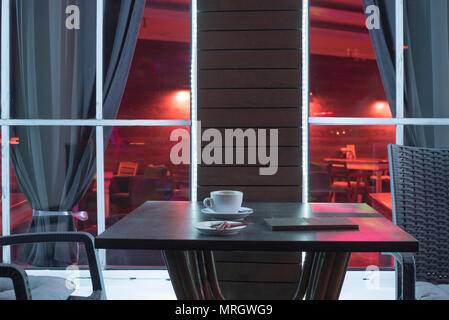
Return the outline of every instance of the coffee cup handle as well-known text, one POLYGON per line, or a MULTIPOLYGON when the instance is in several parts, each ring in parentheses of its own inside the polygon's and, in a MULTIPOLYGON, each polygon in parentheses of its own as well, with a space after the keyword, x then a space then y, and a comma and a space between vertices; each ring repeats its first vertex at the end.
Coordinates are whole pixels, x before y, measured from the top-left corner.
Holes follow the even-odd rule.
POLYGON ((214 210, 214 206, 213 199, 211 198, 207 198, 203 200, 203 202, 204 206, 210 209, 214 210))

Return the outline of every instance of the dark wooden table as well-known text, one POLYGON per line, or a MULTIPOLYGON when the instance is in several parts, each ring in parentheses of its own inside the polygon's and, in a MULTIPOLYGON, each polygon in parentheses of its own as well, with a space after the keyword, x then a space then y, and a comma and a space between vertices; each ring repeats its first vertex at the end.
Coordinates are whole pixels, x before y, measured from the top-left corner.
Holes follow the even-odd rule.
POLYGON ((305 205, 298 203, 248 203, 244 205, 255 209, 255 213, 248 218, 249 227, 237 235, 225 237, 204 236, 193 227, 197 221, 211 220, 200 212, 202 204, 187 202, 147 202, 96 238, 95 242, 96 248, 109 249, 135 249, 162 250, 175 291, 179 299, 223 299, 217 279, 211 250, 234 251, 278 251, 307 252, 297 293, 295 299, 338 299, 343 282, 351 252, 416 252, 418 248, 418 241, 378 213, 366 204, 309 204, 305 205), (359 225, 359 231, 281 232, 271 232, 262 220, 272 217, 346 217, 359 225))

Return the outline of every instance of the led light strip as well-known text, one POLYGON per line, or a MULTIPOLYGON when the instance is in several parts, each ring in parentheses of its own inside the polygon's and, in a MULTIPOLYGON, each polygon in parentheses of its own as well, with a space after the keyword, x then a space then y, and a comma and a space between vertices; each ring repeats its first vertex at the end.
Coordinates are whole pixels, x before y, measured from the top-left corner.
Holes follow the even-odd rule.
POLYGON ((196 203, 197 199, 198 175, 197 169, 198 161, 198 135, 201 134, 198 130, 197 121, 197 0, 192 0, 191 5, 191 79, 191 153, 191 179, 190 183, 191 193, 191 201, 196 203))
POLYGON ((309 0, 303 0, 302 17, 302 187, 302 203, 309 203, 309 101, 310 97, 309 90, 309 0))

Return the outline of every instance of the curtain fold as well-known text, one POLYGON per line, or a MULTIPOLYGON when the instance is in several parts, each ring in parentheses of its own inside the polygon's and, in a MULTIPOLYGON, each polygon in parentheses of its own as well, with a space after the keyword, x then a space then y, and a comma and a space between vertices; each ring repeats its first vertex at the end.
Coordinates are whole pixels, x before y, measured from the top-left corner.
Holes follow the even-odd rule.
MULTIPOLYGON (((95 117, 96 39, 96 0, 43 0, 27 1, 15 0, 13 9, 12 44, 12 117, 22 119, 86 119, 95 117), (80 29, 66 29, 66 7, 70 5, 77 5, 80 10, 81 24, 80 29)), ((66 126, 42 127, 11 127, 11 134, 19 139, 20 143, 11 147, 11 159, 18 182, 35 213, 42 211, 55 212, 50 216, 33 215, 29 232, 74 231, 75 225, 72 217, 60 213, 72 211, 88 189, 96 172, 95 149, 95 127, 66 126)), ((116 117, 126 83, 136 43, 145 0, 105 0, 104 33, 104 85, 103 98, 105 117, 116 117)), ((76 262, 77 246, 69 244, 24 245, 20 253, 20 261, 37 266, 65 266, 76 262)), ((109 130, 105 130, 105 147, 109 139, 109 130)))
POLYGON ((380 29, 371 29, 369 32, 375 52, 377 62, 386 96, 390 106, 393 117, 396 117, 396 92, 395 88, 396 84, 395 63, 395 54, 394 50, 395 42, 395 1, 387 0, 363 0, 363 4, 365 9, 370 6, 374 5, 378 7, 380 11, 380 29))
MULTIPOLYGON (((404 40, 408 47, 405 57, 406 84, 405 89, 407 112, 408 117, 435 118, 449 118, 449 91, 447 87, 449 83, 449 34, 448 30, 449 16, 448 0, 439 0, 425 1, 409 0, 405 2, 404 31, 404 40)), ((449 147, 449 127, 435 126, 408 126, 406 130, 407 145, 415 146, 445 148, 449 147)))
MULTIPOLYGON (((449 117, 449 91, 446 87, 449 82, 449 10, 448 0, 434 0, 430 1, 414 0, 405 0, 404 5, 404 41, 405 45, 404 56, 405 77, 404 94, 404 104, 406 116, 416 118, 434 118, 449 117)), ((364 6, 375 5, 379 7, 380 11, 381 28, 370 30, 370 33, 383 83, 393 114, 395 116, 395 48, 395 2, 388 0, 363 0, 364 6)), ((449 127, 433 126, 405 126, 405 141, 407 145, 426 147, 449 147, 449 127)))

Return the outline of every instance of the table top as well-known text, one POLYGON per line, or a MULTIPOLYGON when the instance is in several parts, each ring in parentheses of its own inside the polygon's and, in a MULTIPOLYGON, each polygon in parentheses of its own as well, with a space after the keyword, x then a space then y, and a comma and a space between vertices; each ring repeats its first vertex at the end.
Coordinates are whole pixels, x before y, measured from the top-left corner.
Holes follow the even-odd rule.
POLYGON ((388 164, 389 160, 387 159, 364 158, 358 158, 354 159, 346 158, 325 158, 324 161, 327 162, 337 162, 356 163, 375 163, 388 164))
POLYGON ((353 170, 378 171, 379 175, 381 171, 388 169, 389 165, 388 159, 384 159, 362 158, 353 159, 341 158, 327 158, 323 160, 328 163, 346 163, 348 169, 353 170))
POLYGON ((250 223, 247 228, 237 235, 222 237, 218 237, 202 235, 194 227, 195 222, 211 220, 207 216, 201 213, 202 204, 182 201, 176 202, 166 202, 148 201, 94 239, 96 248, 109 249, 183 250, 267 251, 325 251, 348 252, 416 252, 418 248, 418 241, 388 220, 366 204, 312 204, 290 203, 245 203, 244 206, 253 208, 255 212, 245 220, 250 223), (296 218, 307 217, 344 217, 359 225, 359 230, 353 231, 271 231, 265 224, 264 219, 274 217, 296 218))

